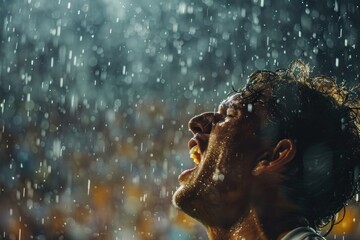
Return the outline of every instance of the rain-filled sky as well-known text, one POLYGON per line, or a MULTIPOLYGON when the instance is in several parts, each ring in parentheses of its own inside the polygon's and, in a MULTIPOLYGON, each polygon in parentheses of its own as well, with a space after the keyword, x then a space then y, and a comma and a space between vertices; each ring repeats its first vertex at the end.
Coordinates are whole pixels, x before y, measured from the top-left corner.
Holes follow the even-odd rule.
MULTIPOLYGON (((224 0, 177 0, 0 0, 0 222, 0 236, 5 239, 189 239, 206 239, 203 229, 196 222, 171 207, 171 196, 178 184, 177 177, 181 171, 193 165, 187 150, 187 142, 191 136, 186 123, 192 116, 204 110, 212 111, 233 87, 241 88, 250 73, 258 69, 276 70, 296 59, 301 59, 310 64, 314 73, 323 73, 350 87, 359 82, 360 2, 347 0, 302 1, 282 0, 252 0, 246 1, 224 0)), ((328 236, 338 239, 360 239, 360 209, 357 197, 348 208, 345 223, 328 236)))

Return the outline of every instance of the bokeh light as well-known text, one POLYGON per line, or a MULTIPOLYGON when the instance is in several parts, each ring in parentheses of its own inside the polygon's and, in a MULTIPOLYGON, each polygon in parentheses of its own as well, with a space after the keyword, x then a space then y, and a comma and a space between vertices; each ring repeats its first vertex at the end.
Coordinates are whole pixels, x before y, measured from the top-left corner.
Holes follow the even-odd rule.
MULTIPOLYGON (((349 87, 359 82, 359 52, 360 2, 347 0, 303 1, 279 0, 224 1, 208 0, 155 1, 143 0, 0 0, 0 230, 1 239, 207 239, 203 229, 199 224, 171 206, 171 197, 178 184, 177 177, 181 171, 194 165, 188 154, 187 142, 191 135, 186 124, 192 116, 205 110, 212 111, 231 89, 243 86, 248 74, 258 69, 275 69, 286 66, 295 59, 301 58, 313 67, 313 71, 330 75, 349 87)), ((360 239, 359 216, 359 198, 349 205, 343 222, 337 225, 329 235, 328 239, 360 239)))

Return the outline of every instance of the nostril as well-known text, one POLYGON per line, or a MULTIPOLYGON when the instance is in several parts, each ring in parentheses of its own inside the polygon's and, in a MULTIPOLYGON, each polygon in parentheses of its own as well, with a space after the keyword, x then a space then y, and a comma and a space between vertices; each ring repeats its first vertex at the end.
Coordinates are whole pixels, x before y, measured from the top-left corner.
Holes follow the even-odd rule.
POLYGON ((199 133, 210 133, 212 128, 212 124, 214 120, 214 113, 207 112, 196 116, 189 121, 189 128, 194 134, 199 133))
POLYGON ((194 134, 198 133, 202 133, 203 131, 203 130, 202 126, 200 122, 196 121, 196 119, 192 119, 189 123, 189 127, 190 131, 194 133, 194 134))
POLYGON ((192 130, 194 133, 199 133, 203 132, 202 128, 200 127, 193 127, 192 130))

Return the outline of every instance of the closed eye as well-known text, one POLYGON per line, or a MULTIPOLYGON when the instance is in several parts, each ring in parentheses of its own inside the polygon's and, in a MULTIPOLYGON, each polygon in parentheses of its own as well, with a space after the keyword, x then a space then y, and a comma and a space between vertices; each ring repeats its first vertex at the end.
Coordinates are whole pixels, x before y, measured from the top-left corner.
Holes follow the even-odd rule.
POLYGON ((231 108, 227 108, 226 113, 226 118, 232 118, 237 116, 237 111, 233 108, 229 107, 231 108))

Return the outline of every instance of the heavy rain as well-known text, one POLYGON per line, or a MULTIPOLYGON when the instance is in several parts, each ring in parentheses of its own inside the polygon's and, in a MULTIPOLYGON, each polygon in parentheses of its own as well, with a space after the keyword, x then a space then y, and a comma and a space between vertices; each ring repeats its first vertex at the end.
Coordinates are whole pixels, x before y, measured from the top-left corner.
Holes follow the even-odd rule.
MULTIPOLYGON (((0 239, 175 239, 208 239, 201 225, 172 206, 170 198, 178 185, 177 177, 183 170, 195 165, 189 157, 187 142, 191 136, 187 124, 191 117, 205 110, 214 110, 233 88, 242 87, 250 73, 258 69, 276 70, 299 58, 310 64, 314 73, 326 73, 347 86, 352 86, 359 82, 360 67, 360 2, 348 0, 302 1, 280 0, 223 1, 215 0, 147 1, 143 0, 0 0, 0 222, 0 239)), ((360 239, 360 212, 359 195, 347 206, 345 217, 328 235, 328 239, 360 239)))

